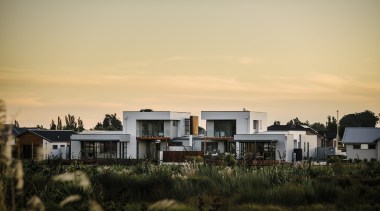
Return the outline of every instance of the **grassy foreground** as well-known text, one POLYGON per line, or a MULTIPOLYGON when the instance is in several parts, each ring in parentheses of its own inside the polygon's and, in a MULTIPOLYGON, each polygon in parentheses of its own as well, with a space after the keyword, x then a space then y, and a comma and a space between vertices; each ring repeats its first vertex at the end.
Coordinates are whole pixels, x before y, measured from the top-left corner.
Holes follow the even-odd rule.
POLYGON ((61 165, 57 162, 39 163, 26 162, 22 163, 18 161, 10 164, 8 171, 6 166, 2 166, 0 201, 1 210, 21 210, 25 209, 40 210, 380 210, 380 162, 352 163, 348 164, 334 163, 330 166, 311 166, 304 164, 295 166, 289 165, 282 165, 266 167, 228 166, 220 166, 195 163, 187 163, 183 165, 157 165, 147 162, 132 166, 115 165, 111 166, 84 165, 78 162, 70 165, 61 165))

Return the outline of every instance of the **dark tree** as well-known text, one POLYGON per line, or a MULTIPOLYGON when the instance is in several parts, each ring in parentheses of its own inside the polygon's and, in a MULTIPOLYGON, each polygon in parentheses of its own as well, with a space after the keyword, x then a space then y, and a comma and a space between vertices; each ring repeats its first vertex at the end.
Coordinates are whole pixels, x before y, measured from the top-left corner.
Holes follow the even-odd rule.
POLYGON ((50 125, 50 130, 56 130, 57 129, 57 125, 55 123, 53 119, 52 120, 52 121, 50 125))
POLYGON ((276 120, 275 120, 273 124, 274 125, 281 125, 281 122, 276 120))
POLYGON ((105 130, 103 128, 103 124, 100 122, 98 122, 94 128, 94 130, 105 130))
POLYGON ((19 123, 16 119, 12 125, 17 128, 19 128, 19 123))
POLYGON ((99 122, 97 124, 94 128, 96 130, 122 130, 122 122, 117 118, 116 113, 112 114, 105 114, 105 119, 104 117, 103 123, 99 122))
POLYGON ((332 132, 334 131, 335 133, 337 130, 337 122, 336 118, 332 116, 329 116, 327 117, 328 121, 326 123, 326 130, 332 132))
POLYGON ((61 118, 58 116, 57 124, 56 129, 58 130, 62 130, 63 129, 62 122, 61 118))
POLYGON ((69 115, 65 116, 65 120, 66 124, 63 128, 65 130, 72 130, 76 132, 80 132, 84 130, 83 123, 79 116, 78 121, 76 121, 74 115, 67 114, 69 115))
POLYGON ((153 112, 153 110, 151 109, 141 109, 140 112, 153 112))
POLYGON ((66 125, 62 128, 65 130, 71 130, 75 131, 77 127, 77 123, 75 119, 74 115, 67 114, 69 115, 65 116, 65 121, 66 125))
POLYGON ((316 122, 312 124, 311 123, 310 127, 317 131, 326 131, 326 128, 324 124, 318 122, 316 122))
POLYGON ((308 125, 309 125, 309 121, 307 121, 303 122, 298 119, 298 117, 295 117, 297 118, 290 120, 291 121, 287 122, 287 125, 293 126, 308 125))
POLYGON ((362 112, 358 113, 349 114, 342 117, 339 122, 339 133, 340 137, 343 137, 345 128, 348 127, 375 127, 378 121, 379 121, 379 117, 375 115, 375 113, 371 111, 367 110, 362 112))
POLYGON ((79 118, 81 117, 78 118, 78 123, 77 132, 83 132, 81 131, 85 130, 83 125, 83 121, 79 118))

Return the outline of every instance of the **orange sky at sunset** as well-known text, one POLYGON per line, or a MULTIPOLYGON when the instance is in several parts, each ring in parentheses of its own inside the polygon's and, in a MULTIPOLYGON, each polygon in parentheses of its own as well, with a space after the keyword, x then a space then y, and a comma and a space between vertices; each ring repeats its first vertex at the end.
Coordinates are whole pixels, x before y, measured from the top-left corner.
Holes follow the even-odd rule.
POLYGON ((284 123, 296 117, 304 121, 325 123, 328 115, 336 115, 337 109, 341 115, 369 110, 380 114, 380 0, 329 0, 209 1, 82 1, 66 0, 16 1, 0 0, 0 98, 7 103, 8 123, 17 118, 21 126, 34 126, 38 124, 48 128, 52 119, 70 114, 83 119, 85 128, 90 129, 108 113, 116 113, 120 118, 123 110, 138 110, 142 108, 161 110, 187 111, 198 116, 202 110, 251 110, 268 112, 268 123, 278 120, 284 123))

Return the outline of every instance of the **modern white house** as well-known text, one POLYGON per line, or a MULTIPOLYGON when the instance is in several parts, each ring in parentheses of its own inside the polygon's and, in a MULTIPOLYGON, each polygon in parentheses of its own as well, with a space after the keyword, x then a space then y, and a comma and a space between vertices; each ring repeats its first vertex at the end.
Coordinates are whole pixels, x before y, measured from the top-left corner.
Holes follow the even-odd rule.
POLYGON ((347 127, 345 130, 342 142, 346 147, 347 159, 358 159, 362 160, 365 159, 369 160, 373 159, 380 160, 380 128, 368 127, 347 127))
POLYGON ((135 159, 145 159, 145 158, 162 160, 163 151, 192 151, 192 147, 191 136, 198 133, 198 116, 192 116, 187 112, 159 111, 123 111, 123 131, 85 131, 71 136, 71 144, 72 146, 71 159, 91 159, 114 158, 119 158, 124 159, 128 158, 135 159))
POLYGON ((200 151, 204 151, 208 155, 216 155, 219 153, 228 153, 239 154, 239 144, 235 141, 234 136, 237 134, 249 134, 258 133, 266 131, 267 127, 267 113, 263 112, 247 111, 202 111, 201 116, 202 120, 206 120, 206 133, 205 137, 201 138, 196 138, 195 141, 194 150, 200 151))
POLYGON ((254 159, 277 160, 285 160, 289 162, 296 160, 300 160, 304 157, 316 157, 317 148, 321 142, 321 137, 317 132, 306 126, 299 126, 299 128, 267 127, 267 112, 243 111, 201 111, 201 119, 206 121, 206 134, 198 136, 198 116, 193 116, 188 112, 159 111, 123 111, 123 131, 87 131, 71 136, 71 158, 83 159, 114 158, 122 158, 163 160, 163 154, 170 154, 164 151, 185 151, 202 152, 207 156, 216 156, 227 153, 235 154, 239 160, 248 156, 254 159))
POLYGON ((139 111, 123 111, 123 134, 130 134, 130 141, 127 148, 127 154, 133 158, 146 158, 161 159, 162 155, 162 151, 165 151, 176 148, 180 151, 193 146, 188 140, 183 140, 171 141, 177 137, 186 137, 198 132, 198 118, 192 115, 188 112, 158 111, 143 112, 139 111))

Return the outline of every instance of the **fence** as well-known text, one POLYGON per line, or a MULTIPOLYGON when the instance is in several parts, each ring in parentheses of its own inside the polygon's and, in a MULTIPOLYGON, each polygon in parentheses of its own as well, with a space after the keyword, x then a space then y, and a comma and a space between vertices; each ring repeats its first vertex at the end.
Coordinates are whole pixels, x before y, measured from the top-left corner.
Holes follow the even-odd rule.
POLYGON ((186 157, 191 156, 199 156, 204 157, 204 152, 202 151, 163 151, 163 162, 185 162, 186 158, 186 157))

